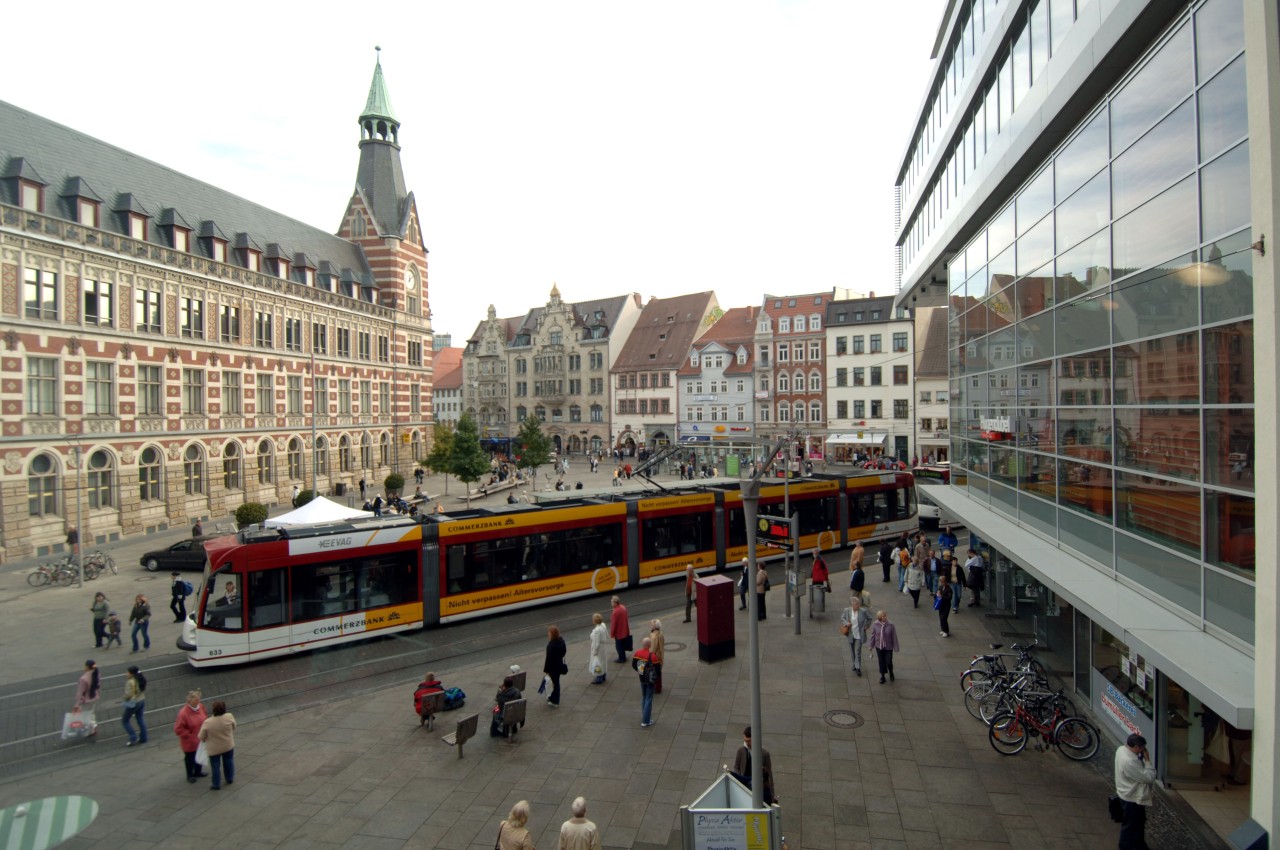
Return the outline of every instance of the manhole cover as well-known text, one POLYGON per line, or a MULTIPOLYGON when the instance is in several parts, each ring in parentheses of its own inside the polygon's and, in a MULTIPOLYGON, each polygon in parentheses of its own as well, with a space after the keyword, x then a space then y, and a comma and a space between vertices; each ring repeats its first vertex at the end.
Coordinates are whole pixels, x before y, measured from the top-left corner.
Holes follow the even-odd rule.
POLYGON ((668 652, 675 652, 687 649, 687 645, 681 642, 667 641, 664 645, 664 650, 668 652))
POLYGON ((856 713, 846 710, 833 710, 824 713, 824 721, 835 728, 851 729, 857 728, 864 724, 864 719, 856 713))

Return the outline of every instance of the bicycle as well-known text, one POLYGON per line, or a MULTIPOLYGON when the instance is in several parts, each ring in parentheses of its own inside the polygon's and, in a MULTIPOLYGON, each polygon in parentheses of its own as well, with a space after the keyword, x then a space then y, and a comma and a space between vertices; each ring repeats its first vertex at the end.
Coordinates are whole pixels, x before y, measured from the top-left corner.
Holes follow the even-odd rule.
POLYGON ((117 567, 111 555, 105 552, 99 550, 84 556, 84 562, 87 568, 91 563, 100 574, 109 571, 114 575, 119 573, 117 567))
POLYGON ((1014 755, 1022 751, 1031 737, 1043 737, 1045 750, 1050 745, 1057 747, 1061 753, 1072 760, 1083 761, 1090 759, 1097 753, 1100 745, 1100 734, 1094 726, 1080 716, 1064 716, 1059 706, 1053 703, 1055 693, 1028 694, 1025 701, 1017 705, 1012 713, 1002 712, 994 717, 989 729, 989 740, 994 750, 1003 755, 1014 755))
POLYGON ((72 585, 77 577, 76 571, 69 569, 63 564, 54 562, 41 565, 27 577, 28 583, 34 587, 41 587, 56 584, 64 587, 72 585))

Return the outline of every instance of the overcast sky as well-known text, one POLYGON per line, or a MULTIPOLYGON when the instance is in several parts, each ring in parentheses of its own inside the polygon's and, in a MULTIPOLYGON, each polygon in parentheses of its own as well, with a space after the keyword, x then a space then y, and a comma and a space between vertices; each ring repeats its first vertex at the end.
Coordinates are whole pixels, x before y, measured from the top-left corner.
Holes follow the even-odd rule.
POLYGON ((929 53, 945 0, 728 2, 497 2, 131 3, 121 6, 74 0, 58 4, 12 3, 5 11, 7 42, 0 98, 332 232, 353 189, 358 157, 358 126, 379 45, 392 102, 400 120, 403 169, 423 220, 435 330, 463 341, 493 302, 500 315, 517 315, 544 302, 554 281, 570 302, 636 290, 647 299, 712 288, 725 308, 757 303, 762 293, 799 293, 841 287, 880 294, 892 292, 892 186, 931 65, 929 53))

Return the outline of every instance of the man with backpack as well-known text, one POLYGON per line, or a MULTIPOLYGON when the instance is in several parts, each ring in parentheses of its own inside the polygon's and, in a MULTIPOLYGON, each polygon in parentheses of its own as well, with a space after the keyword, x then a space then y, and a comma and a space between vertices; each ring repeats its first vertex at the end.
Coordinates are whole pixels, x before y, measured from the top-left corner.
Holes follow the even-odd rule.
POLYGON ((171 587, 171 602, 170 609, 175 618, 174 623, 183 622, 186 618, 185 599, 189 593, 187 581, 182 580, 180 572, 174 571, 171 575, 172 580, 171 587))

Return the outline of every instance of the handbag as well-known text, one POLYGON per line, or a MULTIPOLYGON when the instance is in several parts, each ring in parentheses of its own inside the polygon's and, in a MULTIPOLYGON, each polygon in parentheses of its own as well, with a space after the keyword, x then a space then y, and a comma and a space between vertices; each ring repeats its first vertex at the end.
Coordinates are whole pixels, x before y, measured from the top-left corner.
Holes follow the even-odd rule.
POLYGON ((122 703, 122 707, 126 709, 132 709, 137 707, 137 701, 133 700, 124 700, 122 703))
POLYGON ((202 741, 198 746, 194 758, 197 764, 202 767, 208 767, 210 763, 207 751, 206 743, 202 741))
POLYGON ((1108 796, 1108 809, 1111 819, 1117 823, 1122 823, 1124 819, 1124 808, 1121 799, 1115 795, 1108 796))
POLYGON ((840 634, 844 636, 850 636, 852 629, 851 623, 841 623, 840 628, 840 634))
POLYGON ((943 600, 941 596, 935 596, 933 604, 933 610, 937 611, 941 609, 943 600))

